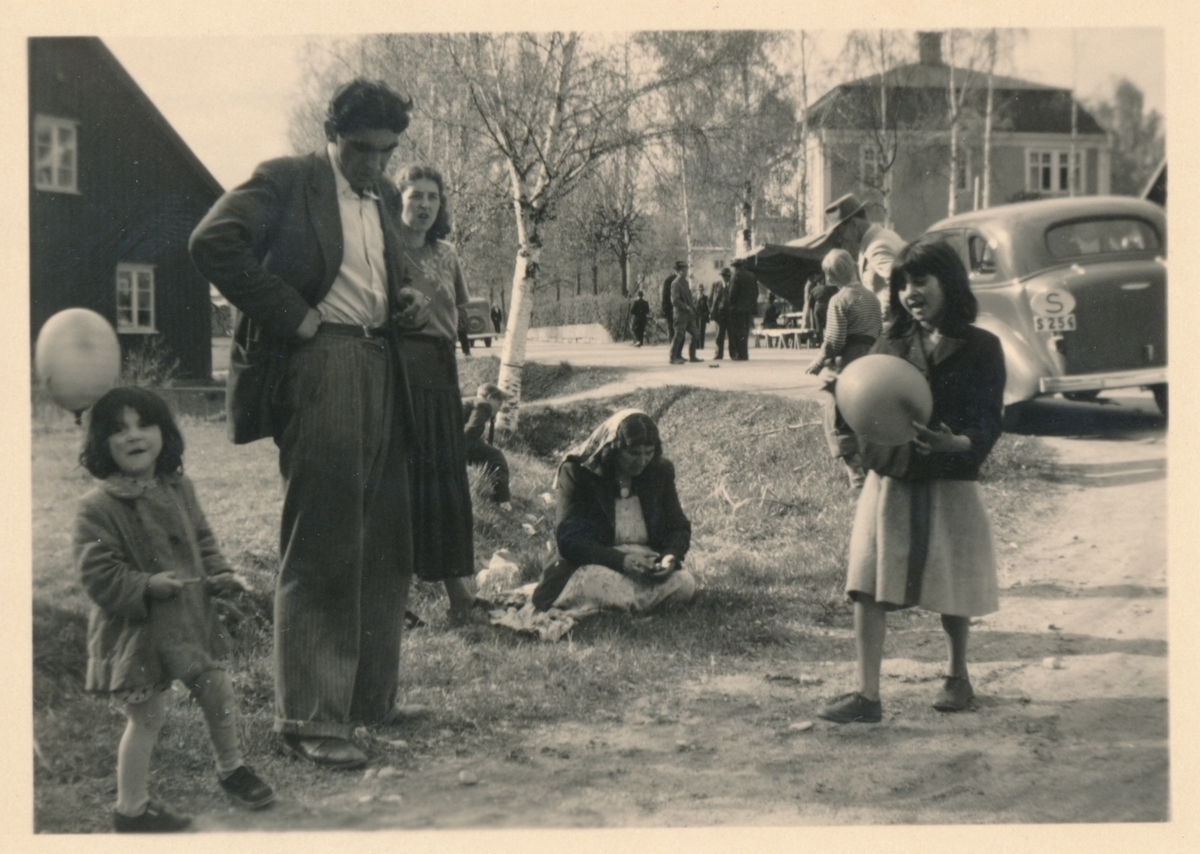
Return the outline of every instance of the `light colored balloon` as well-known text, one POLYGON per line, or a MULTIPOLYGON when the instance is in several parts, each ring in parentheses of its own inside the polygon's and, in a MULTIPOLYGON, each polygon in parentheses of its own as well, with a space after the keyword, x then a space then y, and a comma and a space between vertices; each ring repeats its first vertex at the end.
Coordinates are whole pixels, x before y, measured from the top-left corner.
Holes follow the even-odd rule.
POLYGON ((911 422, 927 424, 933 409, 932 395, 928 383, 917 368, 902 358, 885 354, 870 354, 854 361, 843 370, 837 379, 835 393, 839 411, 856 434, 875 445, 894 446, 905 444, 917 436, 911 422))
POLYGON ((96 312, 81 308, 70 308, 57 313, 48 319, 39 332, 35 348, 35 368, 39 380, 57 404, 70 411, 77 413, 87 408, 113 387, 120 373, 121 358, 118 338, 111 324, 96 312))

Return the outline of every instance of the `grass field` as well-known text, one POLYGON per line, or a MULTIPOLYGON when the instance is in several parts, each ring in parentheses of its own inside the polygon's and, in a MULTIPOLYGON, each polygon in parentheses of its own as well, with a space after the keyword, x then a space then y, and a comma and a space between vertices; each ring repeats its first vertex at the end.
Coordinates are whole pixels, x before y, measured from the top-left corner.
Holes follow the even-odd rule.
MULTIPOLYGON (((431 705, 437 713, 406 728, 402 747, 365 733, 374 761, 413 771, 432 758, 501 750, 512 732, 540 723, 609 721, 633 700, 700 674, 734 674, 769 655, 800 654, 808 628, 849 628, 851 611, 842 592, 843 564, 854 498, 825 449, 815 403, 671 386, 562 408, 538 408, 523 415, 515 445, 507 451, 513 474, 514 513, 505 514, 476 494, 476 556, 481 568, 501 546, 516 552, 527 581, 537 577, 552 533, 543 494, 548 491, 560 455, 618 407, 638 406, 659 422, 667 455, 677 463, 681 501, 695 528, 689 563, 701 586, 691 605, 647 619, 607 613, 578 624, 567 643, 543 644, 486 626, 449 627, 443 591, 434 585, 415 584, 412 607, 430 623, 404 638, 402 689, 406 702, 431 705)), ((124 719, 117 707, 83 694, 87 602, 70 561, 70 534, 75 502, 91 483, 76 461, 81 434, 69 417, 38 408, 33 427, 33 565, 35 734, 42 754, 35 776, 35 825, 42 832, 107 831, 115 789, 115 751, 124 719)), ((226 556, 260 591, 234 599, 225 618, 239 645, 231 667, 243 714, 243 734, 249 762, 279 788, 314 798, 335 793, 345 780, 282 757, 271 734, 270 608, 281 496, 275 448, 269 441, 235 447, 225 440, 223 422, 184 419, 185 465, 226 556)), ((151 784, 158 797, 192 813, 229 809, 212 780, 210 753, 199 710, 181 693, 155 754, 151 784)), ((1046 501, 1048 457, 1033 440, 1005 435, 988 463, 983 480, 999 543, 1008 540, 1046 501)), ((596 378, 566 365, 547 370, 559 378, 542 384, 557 395, 596 378)), ((474 359, 462 387, 484 380, 490 359, 474 359)))

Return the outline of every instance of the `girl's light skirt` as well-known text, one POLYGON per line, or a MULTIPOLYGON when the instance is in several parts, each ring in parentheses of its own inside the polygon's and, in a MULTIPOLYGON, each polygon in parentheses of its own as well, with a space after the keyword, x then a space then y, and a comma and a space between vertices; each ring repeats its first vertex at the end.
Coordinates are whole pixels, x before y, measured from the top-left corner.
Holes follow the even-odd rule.
POLYGON ((903 481, 869 472, 858 502, 850 541, 847 592, 851 598, 867 593, 890 609, 916 606, 942 614, 977 617, 998 610, 998 586, 992 533, 978 482, 953 480, 903 481))

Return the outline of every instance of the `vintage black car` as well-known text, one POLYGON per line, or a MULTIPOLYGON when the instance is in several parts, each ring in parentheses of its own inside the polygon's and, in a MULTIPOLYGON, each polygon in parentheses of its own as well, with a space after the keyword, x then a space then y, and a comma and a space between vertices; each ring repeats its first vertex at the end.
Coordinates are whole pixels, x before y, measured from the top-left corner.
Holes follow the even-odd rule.
POLYGON ((490 304, 487 299, 480 297, 472 297, 464 307, 468 337, 473 341, 482 339, 486 347, 491 347, 494 331, 490 315, 490 304))
POLYGON ((1020 403, 1039 396, 1058 393, 1075 400, 1093 399, 1107 389, 1139 387, 1152 389, 1158 408, 1167 414, 1166 224, 1163 208, 1138 198, 1090 196, 1009 204, 947 218, 932 225, 926 233, 944 238, 961 253, 980 306, 977 324, 999 336, 1004 347, 1007 375, 1005 402, 1009 421, 1020 403))

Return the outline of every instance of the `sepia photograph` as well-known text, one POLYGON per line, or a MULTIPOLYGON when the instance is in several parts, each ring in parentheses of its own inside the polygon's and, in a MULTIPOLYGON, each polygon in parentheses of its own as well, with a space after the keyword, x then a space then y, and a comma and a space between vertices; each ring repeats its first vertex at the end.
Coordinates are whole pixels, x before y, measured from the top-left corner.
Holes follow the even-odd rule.
POLYGON ((31 615, 31 763, 16 762, 30 809, 9 832, 26 835, 291 832, 318 851, 345 831, 622 831, 993 826, 1170 828, 1180 814, 1168 655, 1168 373, 1188 355, 1168 356, 1167 231, 1168 39, 1162 20, 962 26, 971 17, 795 17, 623 16, 591 25, 488 16, 414 26, 393 9, 371 29, 35 28, 22 35, 28 226, 13 239, 28 266, 27 311, 13 325, 27 401, 29 575, 18 565, 14 607, 31 615))

